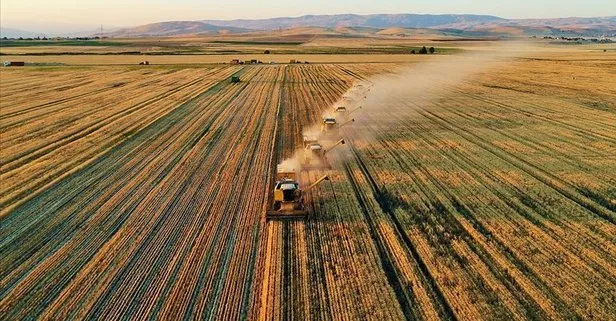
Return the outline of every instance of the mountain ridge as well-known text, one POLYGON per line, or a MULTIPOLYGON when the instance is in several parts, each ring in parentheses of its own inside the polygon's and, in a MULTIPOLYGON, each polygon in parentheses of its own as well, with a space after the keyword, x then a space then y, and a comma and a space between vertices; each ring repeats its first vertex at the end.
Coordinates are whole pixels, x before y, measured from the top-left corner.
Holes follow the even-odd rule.
POLYGON ((239 27, 225 26, 217 26, 200 21, 170 21, 166 22, 160 22, 129 28, 125 28, 119 29, 113 32, 112 35, 118 37, 124 36, 128 37, 143 36, 163 36, 194 35, 208 35, 226 33, 235 33, 251 31, 251 30, 239 27))
MULTIPOLYGON (((207 20, 197 21, 209 26, 208 34, 219 33, 223 31, 232 33, 243 32, 316 27, 332 29, 350 27, 372 28, 382 30, 390 28, 423 29, 434 29, 449 34, 453 33, 462 36, 579 36, 594 37, 607 36, 616 37, 616 16, 580 18, 573 17, 548 19, 507 19, 491 15, 463 14, 373 14, 367 15, 347 14, 337 15, 307 15, 296 17, 282 17, 263 19, 207 20)), ((169 33, 139 33, 127 27, 124 34, 143 35, 169 35, 169 33)), ((194 34, 189 28, 182 29, 173 26, 173 35, 194 34)))
POLYGON ((384 28, 389 27, 410 27, 415 28, 432 27, 445 24, 463 21, 485 22, 490 21, 501 21, 505 19, 496 16, 486 15, 462 14, 464 15, 454 14, 372 14, 368 15, 348 14, 340 14, 336 15, 307 15, 296 17, 280 17, 264 19, 246 19, 224 20, 200 20, 206 23, 219 26, 236 27, 259 30, 268 29, 307 27, 353 27, 357 26, 366 27, 384 28))
MULTIPOLYGON (((311 28, 324 28, 333 30, 339 35, 346 35, 344 28, 366 28, 375 30, 361 34, 378 36, 384 34, 395 36, 395 33, 381 31, 393 28, 425 30, 429 29, 447 36, 471 37, 546 36, 616 37, 616 16, 592 17, 573 17, 546 19, 507 19, 491 15, 465 14, 419 14, 404 13, 400 14, 369 14, 305 15, 297 17, 281 17, 260 19, 167 21, 117 29, 103 34, 112 37, 167 37, 195 35, 213 35, 258 32, 267 32, 282 29, 311 28)), ((1 26, 5 34, 12 36, 32 36, 41 32, 28 32, 7 26, 1 26), (19 35, 19 31, 23 31, 23 35, 19 35)), ((94 36, 101 33, 89 32, 94 36)), ((411 35, 416 32, 406 32, 411 35)))

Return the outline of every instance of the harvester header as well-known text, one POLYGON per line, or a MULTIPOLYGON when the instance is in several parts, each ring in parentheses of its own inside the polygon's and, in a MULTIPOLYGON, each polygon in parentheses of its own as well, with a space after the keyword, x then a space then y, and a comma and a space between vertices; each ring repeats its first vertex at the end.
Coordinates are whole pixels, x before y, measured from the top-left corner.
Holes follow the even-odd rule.
POLYGON ((285 168, 279 164, 277 167, 276 178, 277 182, 278 181, 286 179, 295 180, 297 175, 296 170, 294 169, 290 169, 285 168))

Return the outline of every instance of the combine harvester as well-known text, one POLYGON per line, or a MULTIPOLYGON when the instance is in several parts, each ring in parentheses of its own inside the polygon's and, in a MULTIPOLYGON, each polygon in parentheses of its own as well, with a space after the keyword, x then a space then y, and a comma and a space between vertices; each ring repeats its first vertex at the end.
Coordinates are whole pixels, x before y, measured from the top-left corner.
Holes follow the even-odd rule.
POLYGON ((329 181, 329 175, 324 175, 305 189, 301 189, 300 185, 296 179, 296 171, 286 171, 281 169, 279 164, 276 177, 276 181, 274 189, 274 198, 273 209, 267 212, 266 217, 268 220, 275 219, 306 219, 309 213, 304 202, 304 193, 312 189, 322 182, 325 181, 329 181))
POLYGON ((340 128, 349 124, 355 121, 354 119, 351 119, 341 124, 338 124, 336 118, 332 117, 325 117, 323 120, 321 128, 321 132, 322 132, 326 134, 338 134, 340 128))
POLYGON ((331 165, 327 162, 327 153, 336 147, 345 144, 345 140, 341 139, 325 150, 322 145, 318 141, 305 138, 304 139, 304 154, 302 159, 301 166, 302 170, 330 169, 331 169, 331 165))
MULTIPOLYGON (((309 212, 306 208, 304 201, 304 193, 312 189, 324 181, 329 181, 329 175, 324 175, 305 189, 301 189, 300 185, 296 178, 297 174, 295 169, 291 170, 285 170, 278 164, 274 192, 274 201, 272 210, 268 211, 266 217, 268 220, 275 219, 304 219, 308 216, 309 212)), ((305 137, 304 140, 305 147, 301 165, 303 170, 322 170, 331 168, 326 158, 327 153, 337 146, 345 144, 344 139, 340 139, 333 145, 327 149, 323 149, 322 145, 314 138, 305 137)))
POLYGON ((333 108, 334 110, 334 112, 343 113, 347 111, 346 106, 342 105, 338 105, 333 108))
MULTIPOLYGON (((297 173, 295 169, 289 171, 278 165, 276 175, 276 182, 274 186, 273 197, 273 208, 266 213, 266 220, 306 219, 310 213, 305 204, 304 199, 304 194, 314 188, 322 182, 327 181, 331 182, 328 175, 324 175, 306 188, 302 189, 297 179, 297 173)), ((316 137, 305 136, 303 140, 304 144, 303 156, 300 161, 302 169, 306 171, 315 170, 324 170, 331 169, 331 165, 327 162, 327 153, 336 147, 345 144, 345 140, 341 139, 325 150, 316 137)), ((321 135, 330 136, 338 133, 340 128, 349 124, 355 121, 355 119, 351 119, 341 124, 340 125, 334 117, 324 117, 321 128, 321 135)), ((335 106, 333 111, 344 113, 348 115, 362 108, 361 105, 348 113, 344 105, 335 106)))
POLYGON ((333 106, 333 111, 337 113, 349 114, 354 112, 362 108, 362 106, 359 106, 356 108, 347 113, 347 109, 345 105, 338 105, 334 107, 333 106))

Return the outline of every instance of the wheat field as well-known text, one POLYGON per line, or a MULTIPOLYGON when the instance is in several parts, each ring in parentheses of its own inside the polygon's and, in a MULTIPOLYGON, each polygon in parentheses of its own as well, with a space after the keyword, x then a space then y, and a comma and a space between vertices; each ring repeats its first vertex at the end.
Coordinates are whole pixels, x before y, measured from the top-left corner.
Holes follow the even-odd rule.
POLYGON ((463 77, 452 68, 421 69, 426 58, 384 61, 382 56, 343 62, 348 56, 319 57, 325 64, 225 65, 197 65, 131 66, 80 66, 5 68, 0 72, 0 254, 0 320, 130 319, 379 320, 581 319, 611 320, 616 311, 616 54, 558 49, 550 52, 511 57, 488 68, 475 68, 463 77), (332 179, 307 193, 306 201, 313 214, 307 221, 267 221, 264 214, 270 207, 276 165, 301 150, 303 133, 316 125, 346 95, 363 108, 353 113, 354 123, 341 128, 339 136, 347 142, 330 154, 331 170, 302 170, 301 181, 308 183, 327 173, 332 179), (241 83, 230 83, 231 75, 241 76, 241 83))

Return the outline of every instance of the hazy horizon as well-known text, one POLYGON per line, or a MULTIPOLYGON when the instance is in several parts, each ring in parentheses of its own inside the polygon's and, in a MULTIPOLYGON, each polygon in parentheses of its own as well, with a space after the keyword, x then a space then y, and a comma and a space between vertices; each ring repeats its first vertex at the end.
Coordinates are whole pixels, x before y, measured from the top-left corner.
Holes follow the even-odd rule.
POLYGON ((304 3, 300 6, 281 0, 269 0, 265 3, 227 3, 221 5, 212 1, 180 0, 172 4, 158 0, 129 2, 116 0, 110 0, 100 3, 91 0, 81 1, 60 0, 52 2, 37 0, 25 2, 18 0, 4 0, 0 3, 1 27, 22 29, 28 31, 41 32, 41 28, 48 29, 52 26, 59 29, 97 28, 102 24, 108 28, 127 27, 159 22, 172 21, 255 19, 264 19, 282 17, 295 17, 307 15, 366 14, 467 14, 492 15, 509 19, 534 19, 581 17, 600 17, 616 15, 616 2, 604 0, 589 0, 582 3, 564 4, 555 0, 532 1, 522 0, 511 3, 506 6, 488 0, 472 1, 457 0, 451 1, 439 0, 430 2, 394 0, 375 3, 364 0, 340 0, 333 3, 321 0, 304 3))

